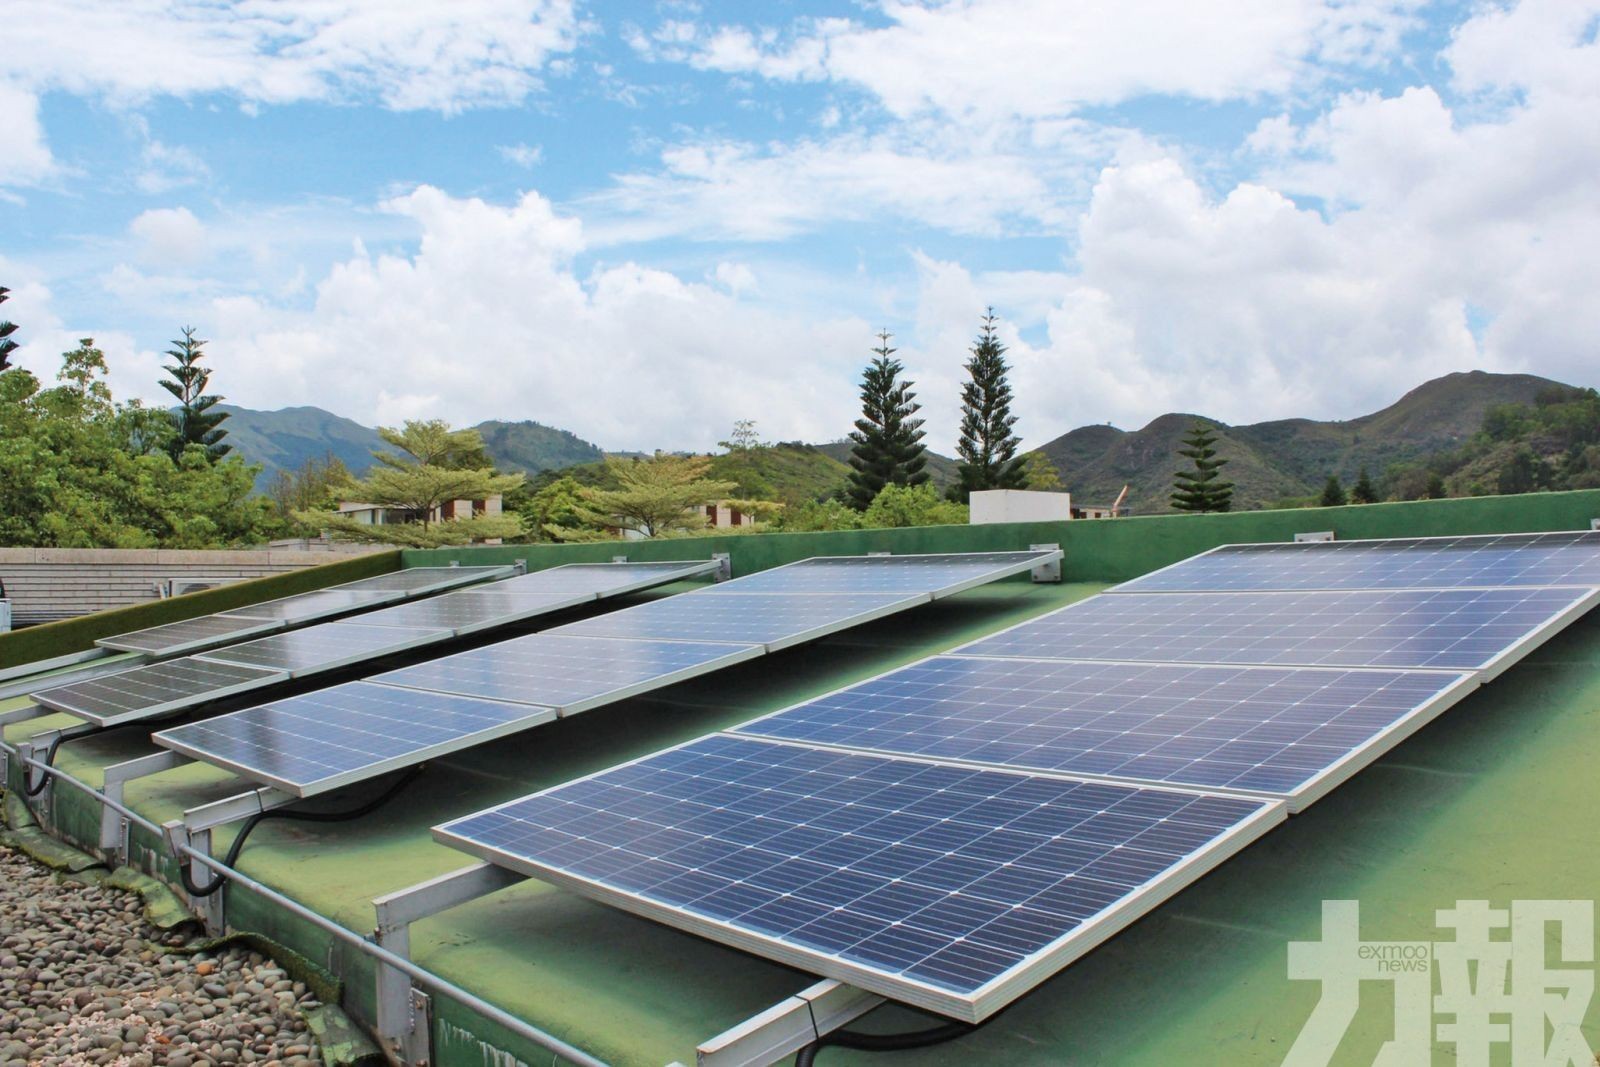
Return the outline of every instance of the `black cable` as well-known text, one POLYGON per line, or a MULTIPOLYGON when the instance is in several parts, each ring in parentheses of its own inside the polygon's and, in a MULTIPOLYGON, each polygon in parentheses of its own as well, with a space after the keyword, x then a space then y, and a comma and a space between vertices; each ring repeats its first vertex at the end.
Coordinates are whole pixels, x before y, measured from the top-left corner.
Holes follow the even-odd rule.
MULTIPOLYGON (((48 747, 41 761, 47 767, 52 766, 61 744, 66 740, 84 736, 96 732, 97 728, 90 724, 58 731, 48 747)), ((43 773, 38 786, 32 784, 32 766, 23 765, 23 793, 26 798, 38 797, 49 784, 51 776, 47 773, 43 773)))
POLYGON ((817 1040, 798 1051, 794 1067, 812 1067, 816 1057, 823 1047, 830 1045, 865 1051, 898 1051, 922 1048, 964 1036, 977 1028, 965 1023, 955 1022, 923 1030, 893 1034, 873 1034, 842 1030, 819 1036, 817 1040))
MULTIPOLYGON (((370 814, 394 798, 422 772, 425 765, 420 764, 411 768, 398 780, 381 794, 357 808, 338 812, 297 811, 285 808, 263 810, 250 815, 242 824, 223 861, 224 867, 233 868, 251 831, 264 820, 275 818, 295 821, 318 822, 339 822, 363 817, 370 814)), ((180 855, 179 872, 184 889, 193 897, 208 897, 220 890, 227 877, 213 870, 209 883, 203 887, 196 886, 191 877, 192 860, 180 855)))

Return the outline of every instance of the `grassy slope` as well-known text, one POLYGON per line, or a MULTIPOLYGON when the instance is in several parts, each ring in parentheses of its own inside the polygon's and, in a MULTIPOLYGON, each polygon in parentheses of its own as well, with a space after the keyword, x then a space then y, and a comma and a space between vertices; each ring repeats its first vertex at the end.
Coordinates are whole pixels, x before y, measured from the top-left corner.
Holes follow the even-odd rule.
MULTIPOLYGON (((1221 428, 1219 451, 1230 460, 1224 474, 1236 484, 1236 508, 1258 507, 1285 497, 1315 494, 1331 472, 1350 485, 1364 465, 1376 478, 1389 464, 1457 446, 1480 427, 1486 409, 1496 403, 1528 401, 1551 380, 1529 375, 1503 375, 1477 371, 1447 375, 1414 388, 1394 404, 1375 413, 1339 423, 1292 419, 1221 428)), ((1174 455, 1179 440, 1195 416, 1168 414, 1137 431, 1125 432, 1106 426, 1081 427, 1041 447, 1061 471, 1063 480, 1078 499, 1088 502, 1111 501, 1124 484, 1130 485, 1129 503, 1137 513, 1167 512, 1172 476, 1182 462, 1174 455)))
POLYGON ((482 436, 488 451, 498 468, 509 471, 521 471, 531 474, 544 470, 597 461, 604 457, 599 448, 569 432, 531 421, 511 422, 492 420, 479 424, 476 428, 482 436))

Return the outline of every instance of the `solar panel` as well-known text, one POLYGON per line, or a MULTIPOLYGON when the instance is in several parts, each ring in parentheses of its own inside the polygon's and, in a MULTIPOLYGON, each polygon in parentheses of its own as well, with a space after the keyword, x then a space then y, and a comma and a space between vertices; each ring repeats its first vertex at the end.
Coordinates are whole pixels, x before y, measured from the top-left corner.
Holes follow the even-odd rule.
POLYGON ((269 619, 231 618, 217 615, 199 617, 96 640, 96 645, 117 650, 169 656, 211 647, 280 628, 281 622, 269 619))
POLYGON ((448 630, 369 625, 363 622, 337 621, 313 626, 203 653, 196 658, 288 672, 293 677, 325 670, 405 650, 450 636, 448 630))
POLYGON ((839 752, 725 736, 704 739, 437 827, 436 839, 500 865, 564 885, 642 915, 915 1005, 973 1022, 990 1015, 1283 820, 1280 802, 944 765, 910 759, 839 752))
POLYGON ((760 643, 772 652, 929 601, 927 591, 909 597, 901 593, 804 595, 782 594, 751 594, 731 597, 707 590, 649 603, 547 631, 553 634, 656 640, 690 640, 737 643, 760 643))
POLYGON ((215 700, 264 685, 288 680, 287 673, 187 658, 137 668, 31 694, 32 699, 43 706, 68 713, 99 726, 111 726, 124 721, 155 716, 192 705, 198 697, 215 700))
POLYGON ((550 594, 586 591, 603 595, 613 595, 715 572, 721 566, 716 560, 641 563, 570 564, 529 573, 496 585, 497 590, 550 594))
POLYGON ((163 746, 305 798, 552 720, 556 713, 546 709, 354 682, 161 731, 153 739, 163 746))
POLYGON ((303 622, 336 614, 368 608, 403 599, 406 594, 397 590, 359 590, 325 589, 252 605, 220 613, 221 618, 279 619, 288 622, 303 622))
POLYGON ((1061 557, 1059 549, 1042 551, 886 556, 822 557, 800 561, 731 581, 710 591, 723 596, 738 593, 914 593, 926 591, 942 597, 1016 573, 1020 573, 1061 557))
POLYGON ((593 602, 596 595, 577 593, 543 595, 528 593, 503 593, 492 588, 481 590, 468 590, 383 609, 360 618, 362 622, 376 625, 422 627, 448 630, 460 636, 527 618, 593 602))
POLYGON ((1213 789, 1244 790, 1290 798, 1292 811, 1301 810, 1453 704, 1478 684, 1476 675, 1449 672, 1094 663, 939 656, 748 723, 736 733, 966 762, 1213 789))
POLYGON ((686 641, 654 641, 562 636, 551 633, 531 635, 382 674, 371 679, 378 683, 547 706, 569 715, 762 655, 759 645, 718 644, 686 641))
POLYGON ((1230 545, 1200 555, 1115 587, 1113 592, 1441 588, 1580 585, 1600 587, 1600 531, 1410 539, 1230 545))
POLYGON ((349 591, 396 591, 411 596, 473 583, 512 573, 514 568, 510 566, 490 566, 464 567, 426 567, 408 568, 338 585, 333 589, 349 591))
POLYGON ((1597 589, 1508 587, 1487 589, 1318 592, 1120 594, 1094 597, 959 648, 957 654, 992 657, 1288 665, 1355 666, 1501 670, 1600 599, 1597 589))

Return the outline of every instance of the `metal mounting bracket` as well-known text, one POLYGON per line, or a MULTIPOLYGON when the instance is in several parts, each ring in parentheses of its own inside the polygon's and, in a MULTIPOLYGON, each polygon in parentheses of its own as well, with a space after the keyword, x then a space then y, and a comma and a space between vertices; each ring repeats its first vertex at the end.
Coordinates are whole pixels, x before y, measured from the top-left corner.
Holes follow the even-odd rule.
MULTIPOLYGON (((207 856, 212 856, 212 829, 190 830, 181 819, 174 819, 161 824, 172 855, 178 863, 189 867, 191 882, 204 889, 225 876, 210 868, 192 863, 184 854, 185 847, 207 856), (207 880, 203 883, 199 880, 203 871, 207 880)), ((190 910, 200 918, 208 934, 214 937, 222 936, 226 932, 225 919, 225 898, 227 890, 223 888, 206 896, 197 896, 183 891, 190 910)))
MULTIPOLYGON (((106 798, 118 804, 125 804, 125 785, 130 781, 176 768, 194 762, 189 758, 168 750, 162 750, 149 755, 109 766, 103 772, 104 777, 102 792, 106 798)), ((102 805, 99 847, 108 859, 127 863, 129 859, 128 825, 126 819, 108 805, 102 805)))
POLYGON ((1335 540, 1335 531, 1328 530, 1296 533, 1293 539, 1295 543, 1306 543, 1331 542, 1335 540))
MULTIPOLYGON (((1061 579, 1061 558, 1059 555, 1033 568, 1031 572, 1031 578, 1034 583, 1059 583, 1061 579)), ((1029 546, 1029 551, 1060 551, 1060 545, 1056 543, 1047 544, 1033 544, 1029 546)))
POLYGON ((519 576, 524 575, 528 572, 527 561, 524 557, 513 560, 513 567, 514 575, 519 576))
POLYGON ((822 980, 700 1045, 696 1051, 698 1067, 756 1067, 777 1062, 884 1003, 882 996, 833 980, 822 980))
POLYGON ((1590 531, 1600 531, 1600 517, 1590 519, 1590 531))
POLYGON ((732 579, 731 553, 721 552, 723 553, 713 553, 711 559, 719 564, 713 575, 713 582, 723 582, 732 579))
MULTIPOLYGON (((414 922, 526 880, 525 876, 487 863, 477 863, 373 900, 376 921, 373 939, 380 947, 410 959, 410 926, 414 922)), ((431 1002, 413 986, 408 975, 380 962, 377 966, 377 1034, 386 1053, 400 1064, 424 1067, 431 1061, 431 1002)))
MULTIPOLYGON (((32 770, 27 763, 38 758, 38 748, 48 748, 48 741, 51 731, 47 731, 16 743, 15 749, 20 770, 19 775, 25 791, 29 788, 32 770)), ((51 799, 53 792, 54 777, 42 772, 46 780, 42 790, 37 796, 30 798, 28 802, 37 821, 47 829, 52 825, 51 812, 51 799)))
POLYGON ((619 564, 628 562, 628 555, 615 555, 611 557, 610 563, 619 564))

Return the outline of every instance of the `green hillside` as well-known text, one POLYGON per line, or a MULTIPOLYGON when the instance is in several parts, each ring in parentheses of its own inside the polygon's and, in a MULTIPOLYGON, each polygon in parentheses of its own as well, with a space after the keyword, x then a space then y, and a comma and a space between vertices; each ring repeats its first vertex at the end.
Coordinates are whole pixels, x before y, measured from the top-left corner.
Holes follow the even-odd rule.
MULTIPOLYGON (((249 462, 263 465, 255 485, 260 491, 278 470, 295 470, 311 459, 319 459, 331 452, 354 474, 361 475, 372 465, 372 451, 388 448, 374 429, 316 407, 308 406, 265 411, 218 405, 230 415, 223 428, 229 432, 227 442, 249 462)), ((511 422, 492 420, 474 427, 481 433, 490 456, 500 469, 530 473, 598 460, 604 456, 600 449, 568 432, 531 421, 511 422)))
MULTIPOLYGON (((1349 486, 1364 466, 1376 478, 1394 465, 1459 448, 1479 430, 1487 412, 1498 404, 1530 404, 1541 391, 1558 384, 1540 377, 1475 371, 1447 375, 1416 387, 1391 406, 1346 422, 1291 419, 1236 426, 1219 425, 1219 452, 1230 461, 1223 474, 1236 484, 1235 509, 1267 506, 1287 498, 1311 496, 1332 473, 1349 486)), ((1068 489, 1081 501, 1097 503, 1112 501, 1124 484, 1129 486, 1128 506, 1136 513, 1168 512, 1172 475, 1183 462, 1175 455, 1178 439, 1197 416, 1170 413, 1131 433, 1103 425, 1078 428, 1040 448, 1057 466, 1068 489)))
POLYGON ((476 427, 497 467, 503 470, 535 474, 541 471, 597 461, 604 457, 601 449, 569 432, 532 421, 510 422, 491 420, 480 424, 476 427))
MULTIPOLYGON (((936 490, 942 494, 946 489, 957 481, 958 460, 928 450, 926 469, 936 490)), ((848 461, 853 445, 847 438, 814 446, 845 466, 845 477, 848 477, 848 461)))

